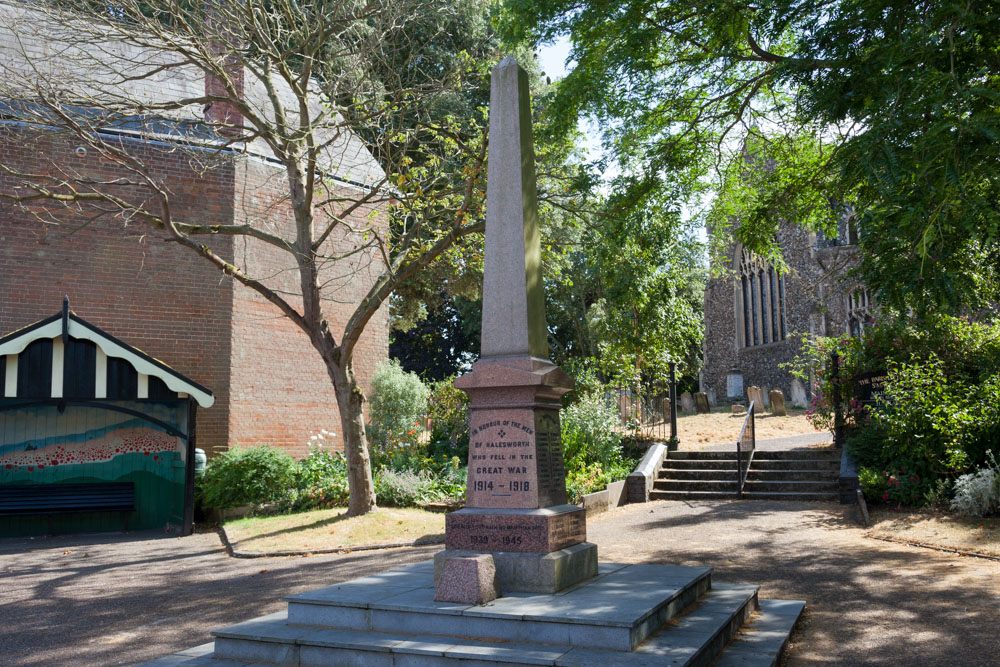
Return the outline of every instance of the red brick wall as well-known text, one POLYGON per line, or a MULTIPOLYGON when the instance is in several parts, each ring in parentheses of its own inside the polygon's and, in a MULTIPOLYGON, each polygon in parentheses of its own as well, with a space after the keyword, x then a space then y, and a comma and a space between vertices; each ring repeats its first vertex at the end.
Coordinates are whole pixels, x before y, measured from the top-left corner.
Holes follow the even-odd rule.
MULTIPOLYGON (((11 205, 0 205, 0 335, 57 312, 66 293, 76 314, 159 359, 214 391, 216 404, 198 415, 198 444, 210 454, 235 446, 277 445, 297 456, 305 455, 309 436, 324 428, 340 435, 341 429, 331 382, 319 355, 304 334, 263 297, 223 276, 217 269, 192 251, 164 241, 165 235, 142 223, 103 219, 72 233, 81 223, 80 213, 64 215, 66 225, 47 225, 11 205)), ((205 173, 194 170, 183 152, 140 148, 141 153, 170 192, 174 219, 209 224, 253 221, 293 237, 282 171, 252 159, 221 166, 205 173)), ((23 134, 0 128, 0 163, 35 171, 56 169, 46 156, 57 156, 59 166, 107 179, 125 176, 121 167, 92 156, 77 157, 74 145, 47 134, 26 141, 23 134)), ((255 240, 223 237, 205 239, 221 255, 284 293, 299 294, 298 277, 288 254, 255 240)), ((373 252, 359 254, 349 267, 332 267, 323 275, 328 279, 325 308, 338 341, 355 303, 374 281, 378 267, 373 252)), ((355 354, 355 368, 367 391, 376 362, 388 355, 388 314, 384 306, 369 324, 355 354)), ((149 194, 133 188, 120 193, 133 198, 147 198, 149 194)), ((338 248, 355 241, 343 234, 331 240, 338 248)), ((369 210, 354 215, 356 225, 366 224, 369 210)), ((0 189, 9 190, 13 181, 0 175, 0 189)))
MULTIPOLYGON (((310 436, 324 429, 337 434, 332 445, 342 447, 340 422, 332 383, 321 358, 302 331, 279 312, 278 308, 250 289, 237 284, 234 296, 232 339, 232 403, 229 422, 232 442, 244 446, 270 444, 283 447, 296 457, 306 455, 310 436)), ((237 218, 280 232, 287 239, 294 238, 283 173, 273 167, 252 160, 240 163, 237 174, 237 218)), ((332 265, 322 274, 326 280, 324 309, 338 342, 343 328, 361 295, 369 288, 376 276, 371 253, 363 253, 348 266, 332 265)), ((300 295, 299 275, 288 253, 257 240, 240 238, 236 243, 236 257, 245 263, 252 275, 262 277, 268 286, 286 295, 300 295)), ((368 390, 375 363, 388 355, 388 311, 383 307, 369 324, 355 353, 355 367, 364 388, 368 390)), ((353 216, 354 225, 366 224, 368 210, 353 216)), ((340 234, 332 244, 343 249, 349 238, 340 234)), ((290 297, 296 308, 301 308, 301 298, 290 297)))
MULTIPOLYGON (((232 307, 231 281, 201 257, 164 239, 164 235, 137 221, 126 226, 119 220, 101 219, 80 230, 81 215, 67 216, 66 225, 45 224, 28 213, 0 200, 0 334, 4 334, 60 311, 63 296, 68 294, 72 311, 115 336, 174 367, 178 371, 213 390, 217 400, 214 407, 198 411, 198 444, 206 450, 226 446, 228 436, 230 323, 232 307)), ((196 176, 179 155, 150 154, 150 163, 172 190, 174 215, 205 222, 223 222, 232 216, 232 167, 196 176)), ((10 129, 0 128, 0 163, 31 169, 54 169, 45 156, 58 156, 58 166, 105 178, 125 176, 121 168, 93 156, 77 157, 74 145, 49 136, 25 140, 23 133, 10 134, 10 129)), ((227 258, 231 257, 231 241, 215 237, 209 244, 227 258)), ((0 188, 9 191, 11 179, 0 174, 0 188)))

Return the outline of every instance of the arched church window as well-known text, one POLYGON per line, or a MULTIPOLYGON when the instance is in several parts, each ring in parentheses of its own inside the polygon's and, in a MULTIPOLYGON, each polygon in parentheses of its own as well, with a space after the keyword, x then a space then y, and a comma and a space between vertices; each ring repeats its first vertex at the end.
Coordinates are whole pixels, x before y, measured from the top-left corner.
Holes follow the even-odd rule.
POLYGON ((869 327, 874 323, 874 319, 871 299, 868 290, 862 287, 859 287, 850 292, 848 296, 848 309, 847 309, 849 333, 853 336, 860 336, 869 327))
POLYGON ((736 296, 738 302, 735 310, 740 321, 737 327, 739 348, 752 347, 782 341, 786 336, 784 309, 784 280, 773 267, 745 250, 741 254, 738 270, 740 281, 736 296))

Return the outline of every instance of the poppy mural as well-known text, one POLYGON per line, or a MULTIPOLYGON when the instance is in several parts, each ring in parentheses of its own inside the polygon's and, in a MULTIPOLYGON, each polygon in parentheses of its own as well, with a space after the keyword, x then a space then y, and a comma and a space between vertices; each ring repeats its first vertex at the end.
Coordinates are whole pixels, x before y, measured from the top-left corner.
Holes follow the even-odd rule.
POLYGON ((154 359, 116 339, 69 312, 67 303, 61 313, 0 339, 0 485, 11 505, 0 505, 0 535, 27 535, 78 531, 162 528, 176 528, 187 534, 191 529, 195 409, 213 404, 211 392, 154 359), (81 488, 88 492, 110 483, 129 483, 134 491, 134 509, 122 518, 122 512, 90 511, 85 507, 73 507, 71 498, 64 514, 40 506, 36 515, 28 505, 31 494, 68 491, 51 485, 95 485, 81 488), (25 502, 17 503, 18 489, 24 490, 25 502))

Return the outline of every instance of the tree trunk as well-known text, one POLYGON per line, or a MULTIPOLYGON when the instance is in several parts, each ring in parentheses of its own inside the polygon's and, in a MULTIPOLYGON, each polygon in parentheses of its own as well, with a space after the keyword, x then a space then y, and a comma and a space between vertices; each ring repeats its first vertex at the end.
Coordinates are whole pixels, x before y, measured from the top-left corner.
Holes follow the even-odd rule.
POLYGON ((353 370, 349 367, 344 369, 334 364, 328 363, 328 369, 334 385, 340 415, 349 485, 349 499, 348 516, 362 515, 376 509, 376 503, 370 457, 368 451, 363 414, 364 394, 358 385, 353 370))

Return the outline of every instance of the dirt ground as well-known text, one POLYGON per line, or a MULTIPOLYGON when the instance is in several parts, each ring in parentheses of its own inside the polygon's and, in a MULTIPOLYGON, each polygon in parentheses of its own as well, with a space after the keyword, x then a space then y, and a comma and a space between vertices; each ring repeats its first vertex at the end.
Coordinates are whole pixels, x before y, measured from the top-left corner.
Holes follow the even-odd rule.
POLYGON ((870 512, 872 524, 869 534, 873 536, 930 545, 945 548, 1000 557, 1000 518, 980 518, 966 517, 939 512, 935 513, 923 512, 897 512, 880 509, 874 509, 870 512))
MULTIPOLYGON (((715 581, 760 584, 762 597, 807 600, 807 606, 787 653, 788 665, 985 665, 998 663, 996 629, 1000 619, 1000 562, 964 557, 866 538, 851 509, 832 504, 761 501, 671 502, 627 506, 588 519, 588 538, 599 545, 600 560, 713 566, 715 581)), ((440 546, 304 557, 244 560, 228 558, 214 532, 179 538, 152 533, 0 540, 0 664, 22 666, 134 664, 209 641, 212 629, 283 609, 282 596, 431 558, 440 546)))
MULTIPOLYGON (((677 420, 678 438, 683 445, 701 444, 712 444, 724 442, 735 442, 745 419, 746 415, 734 415, 729 411, 717 409, 708 414, 680 415, 677 420)), ((805 410, 791 409, 786 417, 778 417, 766 413, 755 415, 756 438, 759 440, 797 435, 815 434, 822 439, 826 437, 825 432, 817 431, 806 419, 805 410)))

